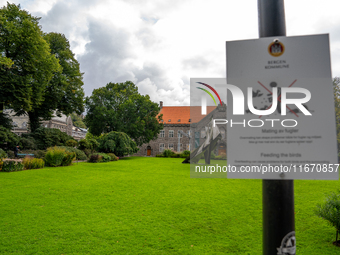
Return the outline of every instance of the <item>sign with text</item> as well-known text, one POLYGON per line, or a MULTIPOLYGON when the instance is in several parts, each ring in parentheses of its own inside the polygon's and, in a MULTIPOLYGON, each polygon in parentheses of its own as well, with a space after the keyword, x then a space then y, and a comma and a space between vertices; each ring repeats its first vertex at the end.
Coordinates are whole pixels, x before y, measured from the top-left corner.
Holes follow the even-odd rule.
POLYGON ((329 45, 329 38, 327 34, 306 36, 263 38, 259 39, 227 42, 227 82, 226 86, 227 116, 225 120, 214 120, 216 125, 227 125, 227 156, 228 164, 235 169, 227 173, 228 178, 257 179, 319 179, 338 180, 339 170, 337 151, 337 142, 335 116, 329 45))

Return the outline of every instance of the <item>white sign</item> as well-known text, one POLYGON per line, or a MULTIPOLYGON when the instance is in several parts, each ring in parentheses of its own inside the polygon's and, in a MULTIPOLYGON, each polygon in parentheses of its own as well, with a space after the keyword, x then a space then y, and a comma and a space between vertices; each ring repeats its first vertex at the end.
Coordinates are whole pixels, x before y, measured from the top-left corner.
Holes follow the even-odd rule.
POLYGON ((331 72, 328 34, 320 35, 289 37, 275 37, 250 40, 227 42, 227 83, 235 86, 241 90, 244 96, 244 114, 232 114, 238 111, 233 108, 234 101, 239 100, 231 90, 227 92, 227 155, 228 165, 235 166, 237 170, 233 172, 228 172, 228 178, 261 179, 320 179, 337 180, 339 175, 333 89, 331 72))

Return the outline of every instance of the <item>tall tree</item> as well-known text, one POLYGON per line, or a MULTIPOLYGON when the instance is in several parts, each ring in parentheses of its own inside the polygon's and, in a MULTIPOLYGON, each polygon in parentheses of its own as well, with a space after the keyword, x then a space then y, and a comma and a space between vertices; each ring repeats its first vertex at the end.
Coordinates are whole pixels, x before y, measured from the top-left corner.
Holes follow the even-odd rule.
POLYGON ((340 79, 339 77, 335 77, 333 80, 334 96, 335 107, 336 123, 337 134, 338 152, 338 156, 340 159, 340 79))
POLYGON ((8 106, 12 108, 16 111, 29 111, 34 107, 41 105, 46 86, 51 80, 54 73, 60 71, 60 66, 55 56, 51 55, 48 43, 43 38, 43 34, 39 25, 39 18, 34 17, 24 10, 20 10, 20 5, 8 4, 0 9, 0 56, 0 104, 8 106))
POLYGON ((83 73, 80 72, 80 67, 78 62, 75 58, 74 53, 71 51, 69 42, 63 34, 55 33, 49 33, 44 36, 45 40, 49 43, 52 54, 58 59, 61 66, 61 72, 55 72, 53 77, 44 90, 43 100, 41 104, 34 107, 29 111, 27 111, 30 119, 31 132, 39 128, 41 119, 48 120, 52 117, 55 111, 59 117, 61 113, 68 115, 74 112, 81 114, 84 110, 84 94, 82 77, 83 73))
POLYGON ((109 83, 104 87, 94 90, 91 96, 86 98, 85 103, 87 114, 85 118, 85 123, 91 133, 95 135, 99 135, 102 133, 107 133, 111 131, 117 131, 126 133, 135 141, 138 146, 148 142, 153 139, 157 138, 158 133, 163 128, 163 124, 159 123, 163 116, 157 116, 160 110, 157 103, 152 102, 148 95, 144 96, 139 94, 136 85, 129 81, 122 83, 109 83))

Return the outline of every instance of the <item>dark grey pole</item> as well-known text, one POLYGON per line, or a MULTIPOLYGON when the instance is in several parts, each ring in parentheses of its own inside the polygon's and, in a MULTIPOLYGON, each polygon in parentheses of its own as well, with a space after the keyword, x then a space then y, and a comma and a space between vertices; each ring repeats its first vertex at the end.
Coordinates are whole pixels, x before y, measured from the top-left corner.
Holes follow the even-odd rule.
MULTIPOLYGON (((289 254, 295 254, 295 230, 294 207, 294 182, 291 180, 262 180, 263 208, 263 255, 289 254), (282 251, 278 250, 280 247, 285 249, 282 251), (283 242, 283 248, 281 246, 283 242)), ((284 4, 284 0, 258 0, 259 37, 265 37, 286 36, 284 4)))

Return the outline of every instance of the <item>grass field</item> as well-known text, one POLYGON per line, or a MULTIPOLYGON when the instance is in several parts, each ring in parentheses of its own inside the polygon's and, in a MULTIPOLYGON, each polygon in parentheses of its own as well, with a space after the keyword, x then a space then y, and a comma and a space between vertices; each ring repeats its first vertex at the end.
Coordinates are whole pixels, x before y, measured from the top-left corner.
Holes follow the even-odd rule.
MULTIPOLYGON (((189 165, 181 164, 182 159, 162 158, 146 158, 130 157, 115 162, 94 164, 88 163, 76 163, 72 166, 7 173, 0 173, 0 254, 226 254, 262 254, 262 227, 261 180, 199 179, 190 178, 189 165)), ((295 181, 295 199, 297 254, 340 254, 340 249, 330 243, 335 240, 335 230, 324 221, 313 215, 315 205, 324 200, 324 194, 339 188, 339 181, 295 181)))

